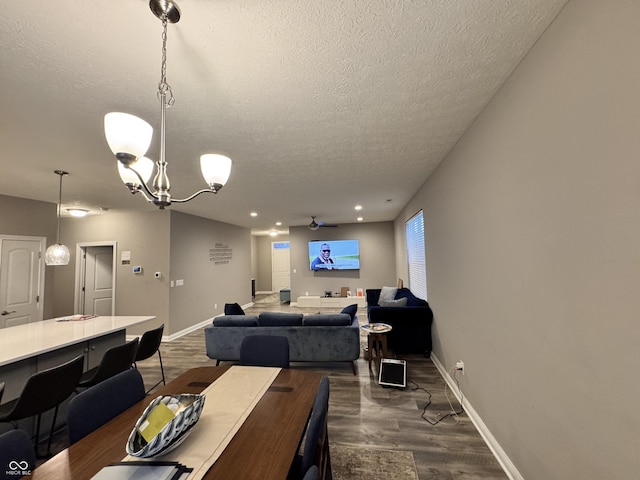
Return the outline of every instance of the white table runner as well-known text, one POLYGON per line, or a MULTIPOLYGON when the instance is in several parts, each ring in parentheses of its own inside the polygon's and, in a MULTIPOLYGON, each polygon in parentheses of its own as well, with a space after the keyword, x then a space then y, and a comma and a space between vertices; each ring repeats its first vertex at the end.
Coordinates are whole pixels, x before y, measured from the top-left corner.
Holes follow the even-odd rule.
MULTIPOLYGON (((233 437, 280 372, 281 368, 233 366, 202 392, 206 397, 204 407, 198 422, 184 442, 174 450, 158 458, 164 461, 177 461, 193 469, 188 480, 200 480, 220 456, 233 437)), ((142 460, 128 455, 123 461, 142 460)))

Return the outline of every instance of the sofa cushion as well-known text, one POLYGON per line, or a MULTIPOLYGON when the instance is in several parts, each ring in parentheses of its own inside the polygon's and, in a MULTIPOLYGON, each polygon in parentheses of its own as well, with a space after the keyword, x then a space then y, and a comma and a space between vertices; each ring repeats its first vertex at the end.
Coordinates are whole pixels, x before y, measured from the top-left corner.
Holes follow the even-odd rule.
POLYGON ((408 288, 402 288, 398 290, 395 299, 403 298, 407 298, 407 306, 413 306, 411 307, 420 306, 428 306, 427 301, 419 298, 414 295, 408 288))
POLYGON ((213 325, 217 327, 238 326, 258 326, 258 316, 252 315, 225 315, 218 317, 214 318, 213 325))
POLYGON ((393 300, 380 300, 379 302, 379 306, 384 307, 403 307, 407 305, 407 297, 397 299, 393 300))
POLYGON ((397 291, 398 291, 397 287, 393 287, 383 286, 381 290, 378 302, 380 305, 380 301, 387 300, 394 300, 396 296, 397 291))
POLYGON ((226 303, 224 309, 224 314, 227 315, 245 315, 244 311, 238 303, 226 303))
POLYGON ((308 315, 304 316, 303 321, 303 326, 347 326, 352 324, 352 318, 346 313, 338 313, 334 314, 320 314, 308 315))
POLYGON ((258 321, 259 326, 301 326, 302 324, 303 315, 300 313, 267 312, 266 312, 262 312, 259 316, 258 321))
POLYGON ((357 312, 358 305, 356 304, 351 304, 344 308, 341 312, 341 313, 345 313, 350 315, 352 321, 355 316, 357 312))

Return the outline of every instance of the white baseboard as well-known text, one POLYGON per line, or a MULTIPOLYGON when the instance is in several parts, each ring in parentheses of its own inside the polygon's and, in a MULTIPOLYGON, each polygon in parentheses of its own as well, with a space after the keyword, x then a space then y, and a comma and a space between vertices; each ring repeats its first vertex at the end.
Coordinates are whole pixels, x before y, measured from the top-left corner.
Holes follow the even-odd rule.
POLYGON ((524 480, 524 478, 517 469, 495 438, 491 433, 478 414, 465 397, 461 400, 457 385, 449 373, 436 356, 432 352, 431 359, 445 380, 449 387, 463 407, 468 416, 493 454, 503 469, 510 480, 524 480))
MULTIPOLYGON (((171 335, 163 335, 162 342, 169 342, 181 337, 201 328, 205 327, 211 323, 215 317, 212 317, 189 327, 171 335)), ((141 337, 141 335, 127 335, 125 340, 130 341, 137 337, 141 337)))
MULTIPOLYGON (((214 318, 221 315, 217 315, 201 322, 188 327, 169 336, 163 334, 162 342, 169 342, 179 338, 201 328, 203 328, 211 324, 214 318)), ((137 337, 141 337, 141 335, 126 335, 126 341, 130 341, 137 337)), ((255 304, 253 302, 249 302, 249 303, 242 305, 243 310, 251 307, 255 304)))

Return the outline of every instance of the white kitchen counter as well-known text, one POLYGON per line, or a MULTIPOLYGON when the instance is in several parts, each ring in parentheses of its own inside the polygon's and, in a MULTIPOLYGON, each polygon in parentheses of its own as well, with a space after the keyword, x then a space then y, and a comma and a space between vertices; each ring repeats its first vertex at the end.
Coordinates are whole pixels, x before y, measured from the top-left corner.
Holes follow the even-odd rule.
POLYGON ((123 330, 130 326, 135 325, 155 319, 155 316, 100 316, 90 319, 75 321, 60 321, 52 319, 0 329, 0 367, 76 344, 123 330))

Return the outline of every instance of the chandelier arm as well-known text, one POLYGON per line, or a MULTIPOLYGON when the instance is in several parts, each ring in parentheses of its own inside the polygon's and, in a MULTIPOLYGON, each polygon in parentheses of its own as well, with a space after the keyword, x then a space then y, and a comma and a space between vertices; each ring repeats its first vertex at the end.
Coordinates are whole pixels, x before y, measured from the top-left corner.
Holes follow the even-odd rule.
POLYGON ((134 191, 131 193, 141 193, 146 200, 147 202, 155 204, 156 198, 155 196, 150 196, 144 189, 140 188, 136 190, 138 191, 134 191))
MULTIPOLYGON (((128 188, 134 193, 141 192, 145 198, 150 202, 154 202, 154 199, 158 199, 156 194, 150 190, 143 178, 138 171, 133 168, 126 166, 126 168, 130 170, 139 178, 140 184, 136 186, 130 187, 128 188)), ((131 184, 127 184, 128 187, 131 184)))
POLYGON ((182 199, 176 199, 172 198, 171 202, 176 203, 183 203, 187 202, 204 193, 212 193, 216 194, 217 193, 219 189, 215 190, 217 189, 209 188, 211 189, 203 189, 197 192, 186 198, 182 199))

